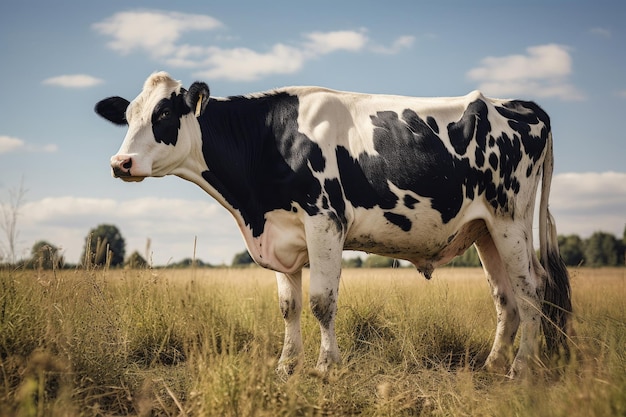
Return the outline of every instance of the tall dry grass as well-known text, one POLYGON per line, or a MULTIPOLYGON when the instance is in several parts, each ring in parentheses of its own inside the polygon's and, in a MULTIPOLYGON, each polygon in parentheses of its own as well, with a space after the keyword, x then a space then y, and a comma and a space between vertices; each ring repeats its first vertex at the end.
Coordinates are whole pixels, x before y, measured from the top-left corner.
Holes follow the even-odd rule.
POLYGON ((626 414, 626 269, 572 270, 576 336, 571 339, 575 358, 570 364, 552 363, 529 380, 513 381, 486 373, 480 368, 490 349, 495 327, 495 314, 487 285, 479 269, 439 269, 429 282, 411 269, 357 269, 344 271, 340 291, 337 331, 344 364, 326 376, 313 372, 319 345, 319 326, 306 307, 302 321, 306 355, 303 369, 285 382, 273 372, 282 347, 283 325, 279 312, 273 273, 254 268, 240 269, 90 271, 0 271, 0 416, 101 416, 124 415, 151 416, 300 416, 333 415, 403 416, 435 415, 598 416, 626 414))

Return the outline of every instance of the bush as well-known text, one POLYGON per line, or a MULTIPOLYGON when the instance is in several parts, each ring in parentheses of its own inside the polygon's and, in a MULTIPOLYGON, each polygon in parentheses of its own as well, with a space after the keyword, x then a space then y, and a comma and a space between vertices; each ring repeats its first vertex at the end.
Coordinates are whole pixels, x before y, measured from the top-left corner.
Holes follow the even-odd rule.
POLYGON ((376 255, 372 254, 367 257, 363 263, 363 268, 392 268, 398 266, 397 262, 394 258, 384 257, 386 256, 376 255))
POLYGON ((148 262, 140 255, 138 251, 134 251, 128 258, 125 263, 125 267, 133 269, 140 269, 148 267, 148 262))

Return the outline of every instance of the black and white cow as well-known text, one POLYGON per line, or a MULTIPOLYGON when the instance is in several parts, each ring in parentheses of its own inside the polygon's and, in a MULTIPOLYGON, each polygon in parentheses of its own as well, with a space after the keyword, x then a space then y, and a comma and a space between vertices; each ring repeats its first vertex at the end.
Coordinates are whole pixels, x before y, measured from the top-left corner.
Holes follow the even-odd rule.
POLYGON ((538 356, 540 327, 544 331, 549 352, 565 349, 571 305, 569 278, 558 251, 555 226, 547 207, 553 167, 552 138, 548 115, 533 102, 487 98, 477 91, 456 98, 421 98, 341 92, 315 87, 290 87, 253 95, 210 99, 208 85, 197 81, 186 90, 166 73, 152 73, 133 102, 114 96, 98 102, 95 112, 116 124, 129 126, 120 150, 111 160, 113 176, 129 182, 172 174, 197 184, 234 215, 251 257, 261 266, 277 271, 279 302, 285 325, 285 339, 278 370, 290 374, 303 353, 300 322, 302 306, 301 269, 310 264, 310 307, 321 328, 321 345, 317 368, 323 372, 341 360, 334 331, 343 249, 369 252, 407 260, 429 279, 434 267, 444 264, 474 244, 479 253, 491 288, 497 314, 496 336, 485 366, 499 372, 507 370, 507 357, 521 323, 521 345, 510 369, 512 376, 523 372, 538 356), (536 192, 542 177, 539 223, 541 263, 534 252, 532 227, 536 192))

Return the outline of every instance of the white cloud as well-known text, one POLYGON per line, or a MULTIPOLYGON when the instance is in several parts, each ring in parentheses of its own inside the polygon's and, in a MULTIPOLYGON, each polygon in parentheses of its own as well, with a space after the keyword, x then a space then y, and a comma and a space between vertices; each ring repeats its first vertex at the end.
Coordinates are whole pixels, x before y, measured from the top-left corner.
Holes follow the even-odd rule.
POLYGON ((556 220, 559 234, 577 234, 583 237, 589 237, 594 231, 606 231, 620 238, 626 225, 626 173, 616 172, 604 172, 600 173, 565 173, 554 176, 551 189, 550 208, 556 220))
POLYGON ((93 29, 102 34, 107 35, 114 39, 107 44, 110 48, 123 54, 127 54, 135 50, 145 50, 155 57, 166 56, 174 52, 177 42, 184 31, 207 31, 221 27, 222 23, 213 17, 205 15, 158 11, 145 11, 131 11, 117 13, 101 22, 96 23, 92 25, 93 29))
MULTIPOLYGON (((118 13, 100 22, 93 24, 92 29, 113 39, 106 45, 122 54, 127 54, 134 51, 144 51, 154 59, 171 66, 196 70, 194 76, 216 79, 227 79, 239 81, 249 81, 273 74, 290 74, 301 70, 307 60, 316 59, 327 54, 339 51, 355 52, 367 49, 370 42, 363 29, 356 31, 349 30, 322 32, 317 31, 305 34, 300 42, 278 43, 270 46, 263 52, 244 47, 224 48, 213 45, 194 45, 181 42, 183 31, 209 31, 223 26, 221 22, 211 16, 159 11, 131 11, 118 13)), ((394 54, 412 46, 414 38, 410 36, 400 36, 390 47, 370 46, 369 50, 376 53, 394 54)))
POLYGON ((482 60, 480 66, 472 69, 467 74, 468 78, 479 83, 479 88, 488 95, 499 96, 511 96, 515 95, 558 98, 562 100, 582 100, 585 96, 567 80, 572 72, 572 60, 568 47, 555 44, 547 44, 527 48, 525 56, 519 54, 500 57, 487 57, 482 60))
POLYGON ((226 79, 242 81, 252 81, 271 74, 287 74, 294 73, 301 69, 305 60, 304 54, 296 48, 281 44, 275 44, 268 52, 260 53, 247 48, 235 48, 231 49, 211 48, 207 49, 208 57, 202 62, 210 68, 195 73, 196 76, 211 79, 226 79))
POLYGON ((36 150, 36 151, 48 153, 53 153, 58 151, 58 146, 55 144, 47 144, 49 145, 45 145, 38 147, 33 148, 36 150))
POLYGON ((618 91, 617 91, 616 95, 621 98, 622 98, 626 99, 626 89, 618 91))
POLYGON ((6 136, 0 136, 0 154, 4 153, 8 153, 22 148, 25 144, 23 140, 17 138, 6 136))
POLYGON ((68 88, 86 88, 94 86, 100 84, 104 82, 102 79, 88 75, 84 74, 74 74, 72 75, 64 75, 48 78, 42 81, 43 84, 68 88))
POLYGON ((8 136, 0 136, 0 154, 13 152, 17 151, 38 152, 42 152, 49 153, 56 152, 58 149, 57 145, 53 144, 43 145, 34 145, 26 143, 25 141, 21 139, 8 136))
POLYGON ((348 31, 333 31, 329 32, 314 32, 306 34, 305 37, 308 41, 304 46, 307 52, 314 56, 326 54, 340 50, 353 51, 360 51, 366 44, 369 40, 362 32, 348 31))
POLYGON ((594 27, 589 30, 589 33, 593 35, 608 39, 611 38, 611 31, 608 29, 600 27, 594 27))
POLYGON ((415 41, 415 36, 402 36, 395 39, 391 46, 384 46, 378 45, 371 48, 375 53, 389 54, 391 55, 399 53, 403 50, 412 47, 415 41))

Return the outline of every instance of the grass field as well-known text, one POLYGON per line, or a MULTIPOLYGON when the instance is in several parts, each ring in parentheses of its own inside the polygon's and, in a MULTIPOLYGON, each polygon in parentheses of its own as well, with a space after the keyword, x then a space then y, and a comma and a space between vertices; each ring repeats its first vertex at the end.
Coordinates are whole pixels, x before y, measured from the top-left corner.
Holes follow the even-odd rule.
POLYGON ((274 371, 282 344, 283 324, 278 307, 274 277, 268 270, 236 269, 85 271, 0 271, 0 416, 311 416, 344 415, 377 416, 626 416, 626 269, 572 269, 572 281, 576 336, 572 338, 574 360, 569 363, 551 363, 529 379, 515 382, 479 369, 489 352, 495 328, 495 312, 481 269, 439 269, 430 282, 411 269, 356 269, 344 271, 340 291, 337 331, 344 365, 324 377, 313 372, 319 345, 319 327, 307 307, 302 315, 306 357, 303 369, 284 382, 274 371))

